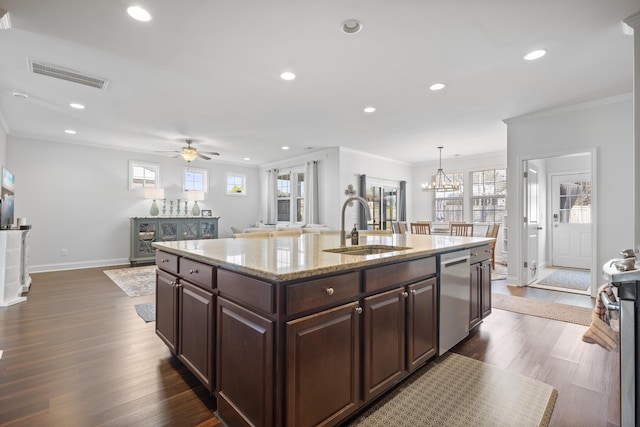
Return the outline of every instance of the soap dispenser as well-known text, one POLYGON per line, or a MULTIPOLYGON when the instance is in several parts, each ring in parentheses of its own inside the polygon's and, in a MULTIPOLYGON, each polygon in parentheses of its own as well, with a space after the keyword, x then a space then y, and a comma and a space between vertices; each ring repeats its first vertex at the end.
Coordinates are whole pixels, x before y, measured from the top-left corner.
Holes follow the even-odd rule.
POLYGON ((357 229, 356 224, 354 224, 354 226, 351 232, 351 244, 354 245, 358 245, 359 241, 359 233, 357 229))

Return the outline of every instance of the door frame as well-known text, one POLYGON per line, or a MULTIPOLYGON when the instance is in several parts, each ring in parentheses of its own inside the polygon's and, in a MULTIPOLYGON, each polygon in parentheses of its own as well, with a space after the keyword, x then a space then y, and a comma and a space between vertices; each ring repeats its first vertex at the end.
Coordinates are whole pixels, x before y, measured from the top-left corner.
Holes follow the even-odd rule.
MULTIPOLYGON (((516 189, 522 189, 524 185, 524 173, 528 161, 541 160, 558 157, 564 157, 587 154, 591 155, 592 198, 591 213, 592 220, 591 229, 591 244, 595 254, 598 247, 598 222, 597 211, 599 186, 598 188, 597 146, 589 149, 569 150, 559 152, 541 153, 517 157, 516 184, 516 189)), ((510 230, 514 230, 516 235, 514 245, 509 246, 515 250, 514 256, 509 258, 516 260, 514 269, 515 277, 511 275, 511 267, 509 276, 517 286, 526 286, 526 272, 524 268, 525 254, 523 243, 526 237, 524 232, 523 221, 525 214, 524 210, 526 206, 523 191, 516 191, 516 203, 508 203, 508 206, 516 206, 514 216, 509 211, 508 218, 508 226, 510 230)), ((597 284, 601 273, 601 266, 597 266, 597 256, 593 256, 591 262, 591 282, 597 284)), ((591 296, 595 298, 598 286, 591 286, 591 296)), ((550 218, 547 217, 546 227, 548 231, 550 218)), ((512 193, 507 197, 513 197, 512 193)))

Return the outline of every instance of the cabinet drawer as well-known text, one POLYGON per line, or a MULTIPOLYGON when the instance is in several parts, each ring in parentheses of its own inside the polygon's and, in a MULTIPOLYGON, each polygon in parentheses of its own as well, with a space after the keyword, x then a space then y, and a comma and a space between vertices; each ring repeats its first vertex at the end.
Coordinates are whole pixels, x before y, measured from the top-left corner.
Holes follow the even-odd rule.
POLYGON ((478 263, 479 262, 490 259, 492 250, 490 244, 481 246, 470 248, 470 264, 478 263))
POLYGON ((214 267, 203 263, 184 258, 180 258, 180 276, 193 283, 209 289, 215 289, 214 271, 214 267))
POLYGON ((218 268, 217 271, 217 287, 221 295, 230 297, 237 300, 245 303, 253 307, 268 313, 273 313, 275 309, 275 303, 273 285, 269 283, 218 268))
POLYGON ((156 251, 156 265, 160 268, 167 271, 177 274, 178 272, 178 256, 161 251, 156 251))
POLYGON ((426 258, 378 267, 365 270, 365 290, 367 293, 388 287, 393 285, 407 283, 436 274, 436 260, 434 256, 426 258))
POLYGON ((359 292, 359 273, 353 272, 336 276, 290 285, 287 288, 286 295, 287 314, 291 315, 315 308, 341 302, 358 296, 359 292))

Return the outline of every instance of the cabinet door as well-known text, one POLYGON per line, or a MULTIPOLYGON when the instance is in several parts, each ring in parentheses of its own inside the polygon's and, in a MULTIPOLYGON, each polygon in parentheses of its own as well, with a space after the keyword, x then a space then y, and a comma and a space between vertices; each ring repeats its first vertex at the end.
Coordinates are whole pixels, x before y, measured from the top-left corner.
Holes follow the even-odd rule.
POLYGON ((157 269, 156 274, 156 333, 165 343, 168 346, 172 353, 176 354, 178 341, 177 328, 177 278, 161 271, 157 269))
POLYGON ((286 324, 286 349, 287 353, 286 378, 286 425, 290 427, 323 426, 335 425, 355 410, 359 406, 360 374, 359 339, 359 309, 357 301, 339 307, 291 321, 286 324))
POLYGON ((437 334, 437 323, 436 290, 437 278, 433 278, 413 284, 407 287, 408 291, 407 310, 407 366, 409 371, 415 370, 436 354, 437 348, 436 340, 437 334))
POLYGON ((369 297, 364 300, 364 370, 363 381, 364 402, 368 401, 387 389, 401 378, 405 371, 405 305, 406 293, 404 287, 403 287, 369 297))
POLYGON ((218 399, 218 413, 226 425, 233 426, 239 425, 274 426, 274 351, 273 322, 223 298, 217 297, 217 308, 216 395, 218 399))
POLYGON ((479 324, 481 320, 481 263, 473 263, 470 268, 470 301, 469 330, 479 324))
POLYGON ((199 238, 204 239, 214 239, 218 237, 217 226, 217 220, 213 219, 210 220, 206 219, 200 219, 200 230, 199 238))
POLYGON ((179 344, 178 356, 211 392, 213 388, 214 333, 214 298, 213 294, 187 282, 182 281, 179 286, 179 320, 178 324, 179 332, 179 344))
POLYGON ((491 262, 492 261, 488 260, 481 263, 479 275, 481 276, 481 308, 482 318, 484 318, 490 314, 491 314, 492 301, 491 298, 491 262))
POLYGON ((131 241, 132 249, 131 254, 132 258, 136 258, 153 257, 155 253, 155 248, 152 247, 152 243, 157 240, 158 226, 158 221, 152 221, 140 220, 134 219, 131 229, 131 241))
POLYGON ((159 222, 159 231, 157 241, 173 241, 180 240, 178 237, 178 222, 174 220, 164 220, 159 222))
POLYGON ((180 228, 178 240, 193 240, 198 238, 198 220, 185 220, 180 221, 180 228))

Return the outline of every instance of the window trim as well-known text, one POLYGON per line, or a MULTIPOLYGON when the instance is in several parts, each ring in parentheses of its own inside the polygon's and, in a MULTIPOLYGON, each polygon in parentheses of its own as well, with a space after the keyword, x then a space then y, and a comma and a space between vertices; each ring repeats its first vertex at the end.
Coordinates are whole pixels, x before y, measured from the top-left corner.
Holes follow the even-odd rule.
POLYGON ((289 175, 290 189, 289 198, 278 197, 278 193, 277 189, 274 196, 276 203, 276 223, 281 224, 305 224, 304 213, 304 204, 306 200, 306 194, 301 197, 298 193, 298 187, 300 173, 304 176, 303 180, 304 192, 306 193, 306 171, 304 166, 298 166, 300 167, 295 167, 288 170, 282 170, 277 172, 276 182, 278 180, 278 176, 283 175, 289 175), (277 215, 277 208, 278 200, 289 200, 289 221, 279 221, 277 215), (296 221, 298 214, 298 202, 301 198, 303 202, 302 211, 302 221, 296 221))
POLYGON ((233 197, 243 197, 247 196, 247 182, 246 175, 239 173, 227 172, 225 176, 225 195, 233 197), (228 185, 229 177, 238 177, 242 179, 242 188, 243 188, 242 192, 229 192, 228 185))
POLYGON ((197 173, 201 173, 203 176, 203 187, 202 192, 203 190, 206 195, 209 191, 209 170, 207 169, 192 168, 187 166, 183 166, 182 171, 181 179, 182 183, 182 192, 186 193, 188 190, 186 187, 186 173, 188 172, 197 173))
POLYGON ((129 160, 128 187, 129 191, 134 191, 146 188, 161 188, 160 173, 160 164, 146 162, 133 160, 129 160), (154 186, 146 186, 144 185, 140 186, 134 185, 133 180, 134 180, 134 176, 133 172, 135 167, 140 167, 149 169, 155 171, 156 177, 154 186))

